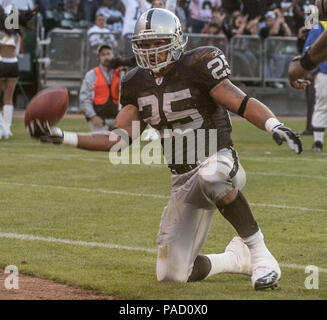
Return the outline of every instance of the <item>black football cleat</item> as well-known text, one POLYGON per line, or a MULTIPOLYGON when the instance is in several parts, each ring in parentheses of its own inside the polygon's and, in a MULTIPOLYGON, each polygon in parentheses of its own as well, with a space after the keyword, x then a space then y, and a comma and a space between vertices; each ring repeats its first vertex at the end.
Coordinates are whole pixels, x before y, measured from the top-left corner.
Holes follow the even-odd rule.
POLYGON ((323 145, 321 141, 315 141, 312 146, 312 151, 315 152, 321 152, 323 148, 323 145))
POLYGON ((253 285, 255 290, 260 290, 269 289, 267 288, 275 289, 277 286, 278 280, 278 276, 277 272, 273 271, 270 272, 262 277, 257 279, 254 283, 253 285))

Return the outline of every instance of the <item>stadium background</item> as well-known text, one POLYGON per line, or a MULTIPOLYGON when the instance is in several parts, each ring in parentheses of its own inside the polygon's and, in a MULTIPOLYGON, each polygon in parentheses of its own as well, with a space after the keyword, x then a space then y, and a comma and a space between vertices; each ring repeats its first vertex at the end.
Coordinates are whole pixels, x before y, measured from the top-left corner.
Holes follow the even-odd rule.
MULTIPOLYGON (((78 112, 78 97, 80 85, 85 73, 96 65, 96 48, 91 46, 87 32, 94 22, 80 19, 77 13, 73 14, 67 3, 75 1, 63 1, 62 5, 46 12, 45 17, 40 14, 34 19, 34 30, 24 30, 24 45, 19 59, 20 79, 16 92, 16 108, 24 109, 30 97, 42 88, 51 87, 66 87, 70 93, 70 112, 78 112)), ((237 35, 230 38, 225 34, 187 33, 189 38, 188 49, 203 45, 215 45, 221 48, 225 53, 231 66, 232 72, 231 79, 240 86, 250 95, 264 101, 277 115, 286 116, 304 116, 306 112, 305 96, 304 92, 297 91, 288 86, 287 71, 288 63, 298 52, 297 44, 298 38, 295 29, 291 37, 280 36, 261 39, 259 35, 237 35), (272 68, 278 68, 278 72, 274 74, 268 71, 272 68), (274 59, 283 60, 281 64, 274 64, 274 59)), ((115 36, 118 43, 116 53, 124 57, 132 52, 127 49, 125 37, 121 37, 118 31, 107 31, 115 36)), ((33 0, 16 1, 23 8, 33 4, 33 0)), ((276 6, 282 1, 265 1, 271 3, 267 10, 276 6)), ((265 20, 263 15, 261 23, 265 20)))

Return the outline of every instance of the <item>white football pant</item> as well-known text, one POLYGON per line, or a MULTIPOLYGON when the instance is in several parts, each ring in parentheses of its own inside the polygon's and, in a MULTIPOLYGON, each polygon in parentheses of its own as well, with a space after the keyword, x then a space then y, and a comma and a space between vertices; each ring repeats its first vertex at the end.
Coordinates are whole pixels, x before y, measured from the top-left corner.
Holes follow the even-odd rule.
POLYGON ((158 281, 168 280, 173 281, 186 282, 191 274, 193 268, 193 264, 201 249, 206 239, 212 219, 213 215, 217 210, 216 203, 231 191, 236 188, 240 190, 244 187, 246 180, 245 171, 239 162, 235 152, 233 153, 231 149, 224 148, 191 171, 184 174, 176 175, 171 176, 172 187, 171 196, 167 206, 163 211, 158 236, 157 277, 158 281), (234 170, 238 167, 238 171, 234 170))
POLYGON ((327 74, 322 73, 318 73, 315 79, 315 92, 316 98, 313 115, 312 118, 312 124, 313 128, 327 128, 327 74))

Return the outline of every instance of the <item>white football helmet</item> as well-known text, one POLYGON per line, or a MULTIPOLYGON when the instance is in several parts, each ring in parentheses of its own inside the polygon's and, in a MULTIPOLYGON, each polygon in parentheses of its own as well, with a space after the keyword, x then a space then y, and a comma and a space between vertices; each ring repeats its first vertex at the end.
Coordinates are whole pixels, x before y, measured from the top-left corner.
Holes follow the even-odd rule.
POLYGON ((179 20, 177 16, 168 10, 159 8, 153 8, 148 10, 141 15, 136 23, 134 33, 132 39, 132 46, 138 66, 145 69, 149 69, 155 73, 159 72, 161 68, 165 67, 170 64, 178 60, 183 52, 187 41, 187 37, 184 41, 182 28, 179 20), (171 41, 167 44, 156 48, 148 49, 142 49, 141 44, 143 40, 153 40, 155 39, 165 39, 171 41), (168 52, 166 61, 160 63, 158 60, 158 54, 167 51, 168 52), (155 64, 150 63, 150 55, 155 57, 155 64))

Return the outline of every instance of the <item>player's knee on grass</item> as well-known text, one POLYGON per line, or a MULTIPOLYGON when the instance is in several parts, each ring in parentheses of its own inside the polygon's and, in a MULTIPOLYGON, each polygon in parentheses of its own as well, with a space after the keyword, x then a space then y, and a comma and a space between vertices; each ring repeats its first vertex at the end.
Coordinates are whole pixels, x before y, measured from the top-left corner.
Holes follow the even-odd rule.
POLYGON ((189 268, 185 262, 179 261, 173 259, 168 256, 168 246, 159 247, 157 263, 157 268, 156 273, 158 282, 165 281, 180 282, 184 283, 187 282, 189 275, 189 268))
POLYGON ((169 261, 161 261, 158 258, 157 269, 157 281, 164 281, 183 282, 181 283, 199 281, 205 279, 209 273, 211 269, 211 262, 207 257, 202 255, 198 255, 194 262, 193 267, 186 265, 185 263, 181 264, 175 261, 167 262, 169 261))

